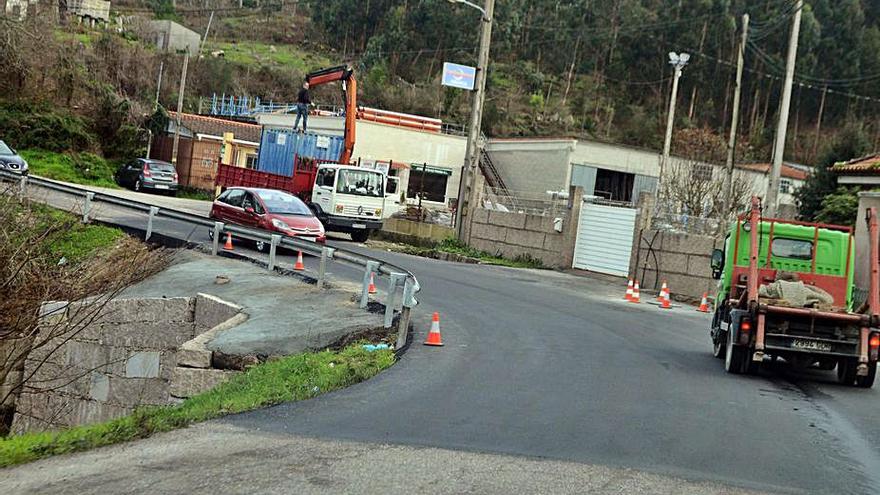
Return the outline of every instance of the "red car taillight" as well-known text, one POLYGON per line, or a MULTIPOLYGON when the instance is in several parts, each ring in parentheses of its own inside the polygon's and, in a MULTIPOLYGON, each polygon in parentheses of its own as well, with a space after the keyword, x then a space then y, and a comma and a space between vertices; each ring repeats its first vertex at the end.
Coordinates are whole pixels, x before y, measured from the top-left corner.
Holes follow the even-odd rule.
POLYGON ((144 177, 151 177, 151 172, 148 164, 145 164, 144 166, 143 173, 144 177))
POLYGON ((869 339, 869 343, 868 347, 869 353, 869 358, 871 361, 875 361, 878 359, 878 355, 880 355, 880 333, 872 333, 869 339))

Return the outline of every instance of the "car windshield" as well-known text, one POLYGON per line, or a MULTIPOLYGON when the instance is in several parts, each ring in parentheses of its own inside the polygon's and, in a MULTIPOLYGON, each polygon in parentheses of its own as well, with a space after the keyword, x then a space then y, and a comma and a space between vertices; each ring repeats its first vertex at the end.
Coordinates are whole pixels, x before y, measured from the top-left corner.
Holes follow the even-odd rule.
POLYGON ((0 141, 0 155, 8 156, 11 155, 15 155, 11 148, 8 147, 4 142, 0 141))
POLYGON ((259 197, 261 198, 269 213, 278 214, 311 216, 312 212, 305 204, 305 203, 295 196, 278 191, 263 190, 258 192, 259 197))
POLYGON ((358 170, 342 169, 339 173, 339 177, 337 183, 337 192, 347 194, 376 197, 383 197, 384 193, 383 183, 384 179, 383 174, 377 172, 366 170, 358 170))
POLYGON ((175 172, 175 169, 172 164, 156 162, 151 162, 147 165, 149 165, 150 170, 160 172, 175 172))

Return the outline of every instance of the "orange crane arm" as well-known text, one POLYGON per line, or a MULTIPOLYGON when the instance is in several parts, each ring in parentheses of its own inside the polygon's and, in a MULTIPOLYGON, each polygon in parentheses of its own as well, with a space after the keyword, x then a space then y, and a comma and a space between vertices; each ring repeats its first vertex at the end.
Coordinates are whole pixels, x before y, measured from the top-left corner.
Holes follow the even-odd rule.
POLYGON ((313 72, 306 75, 306 80, 310 86, 316 86, 340 80, 343 84, 343 95, 345 103, 344 146, 339 159, 339 163, 348 164, 352 157, 356 134, 357 94, 357 82, 353 74, 353 69, 347 66, 338 66, 313 72))

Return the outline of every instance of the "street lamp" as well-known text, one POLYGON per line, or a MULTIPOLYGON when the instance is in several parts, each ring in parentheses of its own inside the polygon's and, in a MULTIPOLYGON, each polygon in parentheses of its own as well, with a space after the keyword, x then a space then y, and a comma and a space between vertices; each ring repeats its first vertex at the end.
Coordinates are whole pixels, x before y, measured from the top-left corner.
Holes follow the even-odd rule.
POLYGON ((477 182, 473 179, 477 173, 477 166, 479 158, 478 147, 478 140, 480 135, 483 105, 485 93, 486 70, 488 65, 493 13, 495 0, 485 0, 485 7, 481 7, 467 0, 447 0, 451 3, 466 5, 479 11, 482 15, 480 43, 474 89, 475 93, 472 97, 472 106, 470 123, 466 148, 466 160, 461 173, 461 179, 456 210, 455 225, 457 238, 465 242, 464 236, 465 228, 464 216, 468 214, 467 210, 472 196, 474 196, 473 185, 477 182))
POLYGON ((690 58, 689 53, 682 53, 668 52, 669 62, 674 68, 674 74, 672 90, 669 107, 663 153, 661 160, 658 182, 658 193, 660 190, 660 185, 662 182, 664 169, 670 155, 675 109, 676 104, 679 80, 681 76, 683 67, 686 66, 690 58))
POLYGON ((487 13, 487 10, 480 6, 469 1, 465 0, 447 0, 451 3, 456 4, 463 4, 475 9, 479 11, 483 14, 483 20, 486 21, 491 20, 487 13))

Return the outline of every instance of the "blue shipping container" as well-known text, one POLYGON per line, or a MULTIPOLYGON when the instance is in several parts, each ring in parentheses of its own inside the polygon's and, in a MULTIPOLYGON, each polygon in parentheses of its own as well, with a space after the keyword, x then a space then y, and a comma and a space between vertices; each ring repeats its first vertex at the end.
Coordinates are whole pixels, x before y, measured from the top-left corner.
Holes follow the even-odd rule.
POLYGON ((312 133, 302 133, 276 129, 264 129, 262 133, 257 165, 257 170, 280 175, 293 176, 294 155, 331 161, 338 160, 344 147, 344 138, 340 136, 323 135, 312 133))

